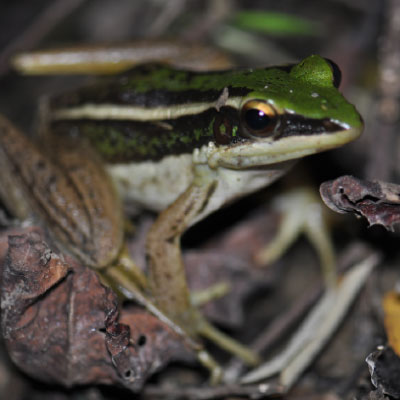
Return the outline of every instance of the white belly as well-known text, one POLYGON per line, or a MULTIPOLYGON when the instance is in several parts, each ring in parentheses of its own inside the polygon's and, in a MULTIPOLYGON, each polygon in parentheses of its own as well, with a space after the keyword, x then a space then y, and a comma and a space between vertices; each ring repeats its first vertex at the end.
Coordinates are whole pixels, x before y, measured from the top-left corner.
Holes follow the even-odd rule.
POLYGON ((193 179, 192 159, 192 155, 186 154, 178 156, 172 156, 166 157, 158 162, 145 162, 133 164, 121 164, 109 165, 107 169, 116 183, 118 191, 125 202, 132 202, 150 210, 161 211, 174 201, 191 183, 193 179))
MULTIPOLYGON (((132 203, 153 211, 161 211, 171 204, 182 193, 190 186, 194 177, 194 171, 192 163, 192 155, 186 154, 178 156, 168 156, 157 162, 145 162, 134 164, 118 164, 109 166, 108 170, 116 183, 118 191, 125 202, 132 203)), ((210 180, 216 180, 217 185, 204 210, 192 221, 192 225, 229 202, 267 186, 284 174, 294 162, 290 161, 273 165, 252 169, 234 170, 220 167, 216 170, 212 170, 206 165, 195 166, 206 175, 210 174, 210 180)))

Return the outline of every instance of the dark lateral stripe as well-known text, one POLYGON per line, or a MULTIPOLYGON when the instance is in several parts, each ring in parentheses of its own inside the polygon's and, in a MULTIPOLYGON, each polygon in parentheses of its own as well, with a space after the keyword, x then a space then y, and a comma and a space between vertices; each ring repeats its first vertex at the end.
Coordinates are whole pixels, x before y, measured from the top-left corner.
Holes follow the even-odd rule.
POLYGON ((214 140, 213 135, 213 122, 218 112, 214 109, 210 109, 200 114, 190 115, 168 121, 168 124, 132 121, 112 121, 78 120, 53 121, 52 130, 56 135, 69 135, 78 131, 80 135, 88 139, 105 160, 112 163, 120 162, 154 160, 159 160, 165 156, 192 153, 194 148, 199 147, 214 140))
MULTIPOLYGON (((252 137, 244 131, 240 124, 238 111, 232 107, 223 107, 218 111, 214 108, 210 108, 201 113, 186 115, 175 119, 156 121, 97 120, 86 119, 53 121, 52 129, 56 135, 66 135, 78 133, 89 140, 106 161, 111 163, 135 161, 160 160, 165 156, 192 153, 193 149, 206 144, 210 141, 216 142, 215 134, 221 129, 221 123, 226 127, 222 132, 230 134, 225 138, 222 144, 233 144, 249 140, 263 140, 256 137, 252 137), (227 128, 225 121, 230 121, 227 128)), ((341 131, 343 127, 327 119, 307 119, 301 116, 290 114, 286 114, 281 117, 279 129, 273 135, 274 141, 291 136, 306 136, 341 131)))
POLYGON ((311 119, 302 117, 302 116, 290 114, 285 114, 282 118, 279 133, 276 138, 277 139, 285 137, 294 136, 304 136, 317 135, 323 133, 334 133, 344 129, 343 127, 335 123, 328 119, 311 119))
MULTIPOLYGON (((72 107, 78 106, 89 103, 98 105, 103 104, 128 105, 139 106, 149 108, 167 106, 184 105, 190 103, 205 103, 216 102, 223 92, 220 90, 209 90, 205 91, 195 90, 176 91, 158 90, 153 90, 143 93, 131 90, 119 91, 115 87, 109 87, 103 88, 85 88, 81 89, 76 92, 67 93, 50 99, 50 109, 54 111, 61 108, 72 107)), ((234 88, 228 87, 229 97, 235 97, 244 96, 251 91, 247 88, 234 88)))
POLYGON ((226 86, 229 90, 229 96, 242 96, 252 91, 246 86, 230 87, 229 85, 236 80, 237 76, 251 74, 250 70, 241 72, 236 71, 198 72, 178 70, 158 64, 150 64, 136 67, 123 74, 112 77, 101 77, 93 83, 69 92, 53 97, 50 101, 51 108, 75 106, 87 103, 99 104, 104 103, 111 103, 125 105, 137 105, 149 107, 183 104, 190 102, 208 102, 217 100, 226 86))

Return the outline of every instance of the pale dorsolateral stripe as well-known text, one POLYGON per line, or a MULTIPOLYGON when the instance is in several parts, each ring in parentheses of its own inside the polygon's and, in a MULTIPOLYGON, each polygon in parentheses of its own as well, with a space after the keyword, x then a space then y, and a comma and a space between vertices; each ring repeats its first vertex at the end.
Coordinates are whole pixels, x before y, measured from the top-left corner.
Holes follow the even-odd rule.
MULTIPOLYGON (((194 103, 183 105, 179 104, 162 107, 157 107, 149 108, 138 106, 107 104, 95 104, 89 103, 74 107, 66 108, 61 108, 54 111, 52 115, 53 120, 58 120, 65 119, 69 120, 80 119, 107 120, 125 120, 146 121, 174 119, 185 116, 199 114, 211 108, 217 108, 217 102, 194 103)), ((226 100, 224 106, 228 106, 239 109, 242 99, 241 97, 231 97, 226 100)), ((220 108, 222 105, 218 104, 220 108)))

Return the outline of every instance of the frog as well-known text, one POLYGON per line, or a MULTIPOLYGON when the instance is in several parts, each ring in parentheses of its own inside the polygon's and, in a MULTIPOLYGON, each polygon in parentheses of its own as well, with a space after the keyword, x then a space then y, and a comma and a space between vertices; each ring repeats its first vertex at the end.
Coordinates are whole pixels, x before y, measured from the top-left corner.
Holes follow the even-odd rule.
MULTIPOLYGON (((363 131, 363 121, 355 107, 339 92, 340 72, 335 63, 317 55, 312 55, 295 64, 271 67, 214 71, 194 71, 181 69, 158 63, 140 65, 115 76, 101 78, 78 89, 52 96, 46 101, 40 145, 36 145, 33 156, 23 155, 30 145, 14 127, 3 116, 0 120, 0 149, 3 171, 22 171, 21 188, 8 184, 0 193, 6 203, 16 210, 23 193, 45 191, 49 184, 57 187, 53 193, 36 195, 36 207, 53 228, 55 234, 74 255, 91 267, 105 269, 121 254, 123 243, 122 212, 121 200, 159 213, 147 235, 146 250, 149 273, 145 278, 137 271, 140 289, 152 300, 148 303, 189 338, 206 337, 252 364, 259 362, 258 357, 213 327, 192 303, 185 273, 180 243, 182 235, 192 226, 233 201, 268 186, 287 173, 294 163, 306 156, 340 147, 358 138, 363 131), (39 180, 30 176, 45 176, 41 187, 39 180)), ((205 364, 213 364, 209 356, 200 350, 199 357, 205 364)), ((14 213, 23 215, 30 206, 22 205, 14 213)), ((7 173, 1 173, 0 178, 5 183, 7 173)))

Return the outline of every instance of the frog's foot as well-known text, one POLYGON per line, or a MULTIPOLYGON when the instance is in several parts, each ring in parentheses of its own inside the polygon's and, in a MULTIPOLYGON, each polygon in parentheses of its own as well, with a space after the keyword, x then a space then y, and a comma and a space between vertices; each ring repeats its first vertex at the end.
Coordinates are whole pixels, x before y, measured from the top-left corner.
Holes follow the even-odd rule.
POLYGON ((250 372, 242 378, 241 383, 248 384, 267 379, 273 375, 279 374, 279 382, 287 390, 295 383, 298 378, 309 365, 320 349, 324 346, 343 318, 346 312, 357 294, 365 282, 372 269, 378 262, 378 256, 372 255, 354 267, 344 275, 335 287, 329 287, 325 294, 311 311, 309 315, 292 338, 283 352, 271 360, 263 364, 250 372))
POLYGON ((321 201, 316 192, 306 186, 287 193, 277 198, 273 206, 278 212, 282 213, 282 220, 278 232, 273 240, 255 256, 255 263, 260 266, 265 266, 277 260, 297 238, 301 233, 305 234, 317 251, 323 271, 325 280, 328 286, 334 286, 336 280, 335 263, 335 259, 333 247, 324 215, 324 206, 321 201))
MULTIPOLYGON (((241 359, 247 366, 255 366, 260 364, 260 358, 253 350, 235 340, 215 327, 195 308, 191 307, 184 315, 179 315, 174 318, 174 322, 179 329, 183 329, 186 334, 191 338, 202 337, 207 339, 222 349, 241 359)), ((197 357, 200 363, 210 371, 210 382, 213 384, 219 383, 223 378, 223 371, 221 367, 203 347, 197 349, 197 357)))
MULTIPOLYGON (((210 373, 210 384, 218 384, 222 379, 222 368, 214 359, 203 347, 199 342, 193 339, 188 334, 179 324, 175 322, 156 305, 143 291, 139 285, 142 283, 131 279, 132 275, 129 269, 119 264, 111 267, 101 272, 102 280, 116 291, 123 300, 133 300, 145 308, 159 319, 180 336, 187 346, 195 352, 201 365, 208 369, 210 373)), ((195 325, 200 325, 197 321, 195 325)))
MULTIPOLYGON (((198 341, 192 338, 198 336, 202 336, 214 342, 222 348, 240 358, 248 365, 253 366, 257 365, 260 361, 257 355, 245 346, 234 340, 216 328, 207 321, 196 308, 190 307, 184 315, 177 316, 174 320, 155 304, 143 291, 143 287, 141 279, 137 280, 132 278, 131 268, 136 265, 132 262, 129 269, 119 264, 109 268, 102 272, 103 280, 117 292, 124 299, 134 300, 145 308, 178 334, 192 350, 196 352, 199 362, 210 371, 210 383, 215 384, 222 380, 222 370, 220 366, 198 341)), ((210 292, 200 293, 199 303, 203 303, 226 293, 229 288, 225 283, 220 283, 210 288, 210 292)), ((132 275, 137 277, 136 273, 132 275)))
POLYGON ((197 327, 196 325, 197 334, 202 336, 213 342, 221 348, 234 355, 238 357, 249 366, 254 366, 260 364, 260 359, 258 355, 252 350, 246 346, 238 342, 218 329, 213 325, 206 320, 199 312, 196 313, 198 314, 197 321, 197 327))

